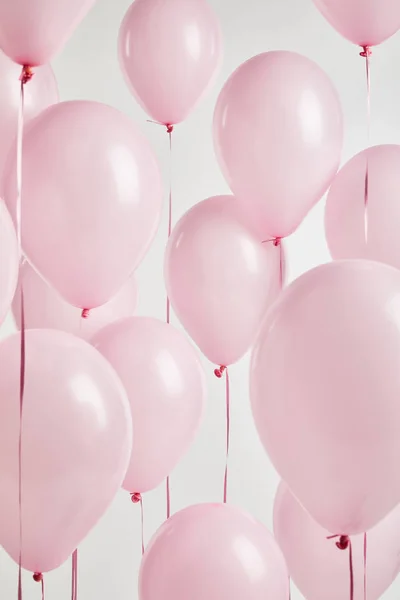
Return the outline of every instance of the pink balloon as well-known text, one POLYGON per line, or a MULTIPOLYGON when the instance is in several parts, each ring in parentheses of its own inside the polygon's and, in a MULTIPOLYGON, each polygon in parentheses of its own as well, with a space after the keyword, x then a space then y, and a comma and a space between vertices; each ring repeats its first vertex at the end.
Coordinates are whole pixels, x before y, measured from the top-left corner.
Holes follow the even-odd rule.
POLYGON ((232 506, 221 504, 203 504, 189 507, 175 514, 163 524, 151 541, 143 558, 139 579, 139 600, 243 600, 287 600, 289 594, 288 583, 288 575, 283 557, 274 539, 265 527, 251 516, 232 506))
POLYGON ((222 57, 222 44, 220 28, 214 12, 205 0, 135 0, 129 9, 122 23, 119 35, 119 56, 121 68, 133 94, 146 112, 154 119, 163 124, 177 124, 185 119, 214 81, 222 57))
POLYGON ((322 14, 335 29, 343 36, 352 42, 363 47, 368 47, 377 45, 383 42, 397 32, 400 27, 400 6, 398 0, 356 0, 313 0, 315 4, 322 14))
POLYGON ((261 439, 275 467, 304 507, 321 526, 334 534, 355 534, 367 531, 389 513, 400 501, 400 472, 398 466, 400 451, 400 382, 398 365, 400 358, 400 271, 379 263, 355 260, 325 264, 303 275, 286 290, 268 314, 253 354, 251 366, 251 399, 254 417, 261 439))
MULTIPOLYGON (((155 234, 159 221, 162 199, 159 169, 149 144, 127 117, 115 109, 97 102, 74 101, 61 103, 46 110, 27 128, 23 146, 22 245, 27 258, 38 271, 69 303, 81 308, 95 308, 109 301, 129 278, 143 257, 155 234)), ((5 187, 6 200, 14 215, 17 195, 15 169, 9 167, 5 187)))
MULTIPOLYGON (((0 76, 1 80, 0 93, 0 126, 1 130, 0 145, 0 179, 4 170, 7 158, 17 133, 18 117, 20 98, 20 83, 19 78, 22 70, 6 56, 0 52, 0 76)), ((26 124, 47 107, 58 102, 58 88, 53 72, 49 64, 36 69, 32 80, 25 86, 24 97, 24 123, 26 124)))
POLYGON ((101 331, 93 338, 92 343, 103 355, 115 369, 126 389, 131 407, 134 438, 130 464, 122 486, 131 493, 148 491, 158 486, 170 473, 187 450, 194 438, 201 420, 206 392, 204 374, 196 352, 184 335, 170 325, 152 318, 140 317, 129 317, 112 324, 101 331))
MULTIPOLYGON (((22 567, 34 572, 45 572, 56 568, 64 562, 108 508, 123 481, 132 447, 130 410, 123 387, 111 366, 91 345, 69 334, 53 330, 26 330, 26 362, 22 433, 22 567)), ((15 334, 0 343, 0 488, 1 492, 0 543, 15 561, 19 561, 20 539, 19 533, 18 468, 20 357, 20 334, 15 334)))
MULTIPOLYGON (((307 513, 297 501, 284 483, 281 483, 276 496, 274 510, 274 531, 276 539, 285 557, 289 572, 296 585, 307 600, 348 600, 350 587, 349 550, 339 550, 336 545, 337 540, 326 539, 331 533, 318 525, 307 513)), ((400 523, 400 505, 367 534, 366 587, 368 600, 378 600, 395 579, 400 570, 400 543, 399 539, 400 523)), ((354 580, 354 600, 365 600, 364 591, 364 535, 351 537, 354 580)))
MULTIPOLYGON (((29 329, 57 329, 65 331, 87 340, 105 326, 120 318, 132 315, 135 311, 137 304, 137 285, 133 276, 129 279, 115 297, 102 306, 92 310, 87 319, 82 319, 80 310, 64 301, 59 294, 44 281, 26 261, 20 271, 19 279, 23 286, 24 298, 24 305, 25 327, 29 329)), ((15 294, 12 306, 13 315, 19 330, 20 328, 21 312, 20 295, 19 291, 15 294)))
POLYGON ((367 258, 387 263, 400 269, 400 239, 399 235, 400 211, 399 197, 400 193, 400 145, 384 145, 369 148, 358 154, 349 161, 336 176, 328 195, 325 216, 325 228, 328 245, 332 256, 336 258, 367 258), (367 245, 365 226, 365 207, 366 175, 368 171, 367 214, 367 245))
POLYGON ((94 4, 95 0, 0 0, 0 48, 15 62, 21 65, 32 66, 43 65, 49 62, 58 51, 60 51, 79 23, 94 4))
POLYGON ((255 228, 264 239, 268 237, 285 237, 295 230, 312 207, 324 194, 338 169, 343 137, 343 122, 340 102, 336 91, 326 73, 311 60, 296 53, 276 51, 260 54, 243 63, 230 77, 221 92, 216 106, 214 118, 214 143, 220 166, 233 192, 246 207, 255 228))
POLYGON ((3 201, 0 200, 0 324, 2 323, 10 307, 16 288, 18 276, 19 260, 19 255, 17 239, 11 218, 3 201))
POLYGON ((208 199, 192 207, 179 221, 173 231, 167 248, 165 260, 165 279, 169 298, 180 321, 208 359, 215 364, 227 366, 239 360, 251 346, 255 339, 267 308, 276 295, 276 282, 279 277, 279 249, 272 244, 261 244, 239 220, 233 206, 231 196, 216 196, 208 199))

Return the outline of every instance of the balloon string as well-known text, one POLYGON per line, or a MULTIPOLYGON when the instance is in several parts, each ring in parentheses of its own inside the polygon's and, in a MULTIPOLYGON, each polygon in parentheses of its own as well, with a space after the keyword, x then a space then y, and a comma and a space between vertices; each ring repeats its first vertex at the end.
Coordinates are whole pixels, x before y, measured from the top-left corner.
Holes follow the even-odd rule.
POLYGON ((72 556, 72 560, 71 581, 71 600, 77 600, 78 596, 78 549, 77 549, 73 552, 72 556))
POLYGON ((226 396, 226 449, 225 470, 224 475, 223 498, 223 502, 227 504, 228 480, 229 452, 230 442, 230 386, 229 375, 228 370, 226 366, 221 366, 213 371, 216 377, 221 378, 225 372, 226 396))
POLYGON ((38 573, 34 573, 33 577, 34 581, 41 584, 41 599, 44 600, 45 600, 45 586, 43 574, 36 572, 38 573))
POLYGON ((169 476, 167 476, 166 481, 166 505, 167 519, 169 519, 171 514, 171 510, 170 493, 170 480, 169 476))
MULTIPOLYGON (((20 362, 19 408, 19 425, 18 448, 18 495, 19 517, 19 549, 18 572, 18 600, 22 600, 22 542, 23 538, 22 531, 22 423, 25 382, 25 322, 24 299, 22 280, 20 278, 20 309, 21 313, 20 362)), ((17 129, 16 168, 17 190, 16 216, 17 226, 17 236, 20 267, 22 264, 22 204, 22 158, 24 115, 24 107, 25 103, 24 88, 33 76, 33 72, 29 67, 23 66, 20 77, 20 97, 17 129)))
MULTIPOLYGON (((353 552, 351 540, 349 536, 345 535, 336 535, 327 536, 327 540, 338 538, 340 539, 336 543, 337 548, 341 550, 349 549, 349 569, 350 591, 350 600, 354 600, 354 573, 353 556, 353 552)), ((366 553, 366 543, 364 539, 364 550, 366 553)))
POLYGON ((281 240, 281 238, 274 238, 273 242, 275 246, 279 247, 279 287, 281 291, 283 288, 283 281, 284 277, 283 268, 283 250, 281 240))
POLYGON ((143 555, 145 551, 144 538, 144 510, 142 497, 140 493, 132 493, 131 496, 131 501, 135 504, 139 503, 140 505, 141 517, 141 541, 142 555, 143 555))
POLYGON ((363 552, 364 572, 364 600, 367 600, 367 534, 365 531, 364 536, 363 552))
MULTIPOLYGON (((371 88, 370 65, 370 59, 372 52, 369 46, 363 46, 359 56, 365 57, 366 71, 367 97, 367 146, 370 146, 371 128, 371 88)), ((368 239, 368 230, 369 226, 368 213, 369 185, 369 176, 368 153, 367 155, 364 190, 364 226, 365 242, 367 245, 368 239)))

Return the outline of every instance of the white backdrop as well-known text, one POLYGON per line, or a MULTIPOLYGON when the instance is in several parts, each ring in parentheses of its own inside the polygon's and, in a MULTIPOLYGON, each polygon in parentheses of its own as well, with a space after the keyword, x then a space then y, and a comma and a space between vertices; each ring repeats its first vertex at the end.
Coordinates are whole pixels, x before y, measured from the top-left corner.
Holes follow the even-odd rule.
MULTIPOLYGON (((220 20, 224 36, 225 54, 223 69, 213 90, 186 122, 176 128, 173 134, 173 187, 174 221, 195 203, 209 196, 229 191, 214 159, 211 132, 212 114, 217 95, 228 75, 242 62, 253 55, 267 50, 284 49, 303 53, 324 68, 337 86, 343 103, 346 131, 343 161, 366 146, 367 141, 365 65, 356 48, 344 40, 330 28, 314 7, 311 0, 209 0, 220 20)), ((162 166, 166 185, 168 180, 168 144, 165 129, 146 122, 146 116, 134 101, 125 85, 117 61, 117 37, 119 25, 131 0, 97 0, 97 4, 53 64, 62 100, 77 99, 98 100, 115 106, 135 120, 151 141, 162 166)), ((129 496, 121 491, 111 508, 79 550, 79 600, 137 600, 136 581, 140 557, 140 508, 131 503, 129 496)), ((230 369, 232 397, 232 427, 229 490, 229 501, 245 508, 271 527, 273 501, 278 479, 256 435, 250 412, 248 394, 248 359, 230 369)), ((225 433, 224 382, 213 376, 214 366, 204 360, 208 381, 208 407, 201 431, 193 448, 171 476, 172 512, 196 502, 220 501, 222 497, 225 433)), ((400 143, 400 80, 398 76, 400 53, 400 34, 374 51, 372 59, 372 143, 400 143)), ((323 201, 310 214, 299 230, 286 243, 290 279, 329 259, 323 231, 323 201)), ((162 268, 167 226, 167 208, 165 203, 164 218, 156 240, 138 272, 140 290, 139 313, 164 319, 165 305, 162 268)), ((144 496, 146 541, 161 523, 165 515, 165 494, 163 488, 144 496)), ((46 600, 66 600, 70 598, 70 562, 46 577, 46 600)), ((7 600, 16 597, 17 568, 5 554, 0 552, 0 598, 7 600)), ((27 574, 24 578, 24 600, 40 599, 40 587, 27 574)), ((395 599, 400 594, 400 579, 385 596, 385 600, 395 599)), ((8 319, 0 331, 1 338, 13 331, 12 319, 8 319)), ((300 600, 301 596, 293 592, 292 600, 300 600)))

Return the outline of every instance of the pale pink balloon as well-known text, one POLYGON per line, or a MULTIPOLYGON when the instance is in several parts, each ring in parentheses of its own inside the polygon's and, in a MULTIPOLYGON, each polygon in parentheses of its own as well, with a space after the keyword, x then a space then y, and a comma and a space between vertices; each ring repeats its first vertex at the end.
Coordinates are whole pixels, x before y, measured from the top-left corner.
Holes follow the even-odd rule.
POLYGON ((170 473, 187 450, 194 438, 201 420, 206 392, 204 375, 197 353, 184 335, 170 325, 153 318, 141 317, 129 317, 112 324, 101 331, 93 338, 92 343, 103 355, 115 369, 126 389, 131 408, 134 437, 131 459, 123 485, 125 489, 132 493, 148 491, 158 486, 170 473))
POLYGON ((141 566, 139 581, 139 600, 145 600, 287 600, 289 594, 287 570, 283 557, 275 541, 265 526, 243 511, 225 504, 201 504, 189 507, 175 514, 163 524, 151 541, 145 553, 141 566))
POLYGON ((17 239, 13 224, 4 202, 0 200, 0 324, 2 323, 11 305, 15 292, 18 278, 19 260, 19 253, 17 239))
POLYGON ((175 124, 184 120, 193 109, 213 82, 221 62, 222 46, 220 27, 213 11, 206 0, 135 0, 129 9, 121 25, 119 36, 119 57, 122 70, 132 92, 145 111, 154 119, 163 124, 175 124))
MULTIPOLYGON (((151 147, 130 119, 115 109, 100 103, 88 101, 74 101, 61 103, 47 109, 28 126, 23 145, 22 243, 27 258, 36 269, 69 303, 81 308, 91 309, 106 303, 121 289, 143 257, 156 232, 161 211, 162 195, 159 169, 151 147)), ((5 198, 14 215, 17 195, 15 170, 11 164, 6 177, 5 198)))
POLYGON ((49 62, 58 51, 60 51, 79 23, 94 4, 96 0, 0 0, 0 48, 15 62, 21 65, 34 66, 43 65, 49 62))
POLYGON ((319 524, 335 534, 355 534, 370 530, 400 502, 400 472, 398 466, 400 451, 400 378, 399 374, 400 348, 400 271, 378 262, 354 260, 335 262, 321 266, 305 274, 284 291, 267 316, 252 357, 250 380, 253 414, 262 441, 274 465, 300 502, 319 524))
POLYGON ((326 74, 317 64, 305 57, 292 52, 275 51, 257 55, 239 66, 227 81, 220 94, 214 114, 214 142, 218 161, 233 193, 244 203, 254 227, 261 237, 286 237, 295 230, 315 203, 319 201, 329 186, 339 166, 343 137, 343 122, 341 106, 337 92, 326 74))
MULTIPOLYGON (((22 535, 21 561, 23 567, 34 572, 45 572, 54 569, 63 563, 92 528, 110 505, 124 478, 132 446, 131 418, 124 388, 112 367, 91 345, 69 334, 54 330, 26 330, 25 382, 22 424, 22 535)), ((0 484, 1 498, 0 527, 0 543, 17 563, 20 549, 18 444, 20 423, 20 333, 5 339, 0 345, 0 484)))
MULTIPOLYGON (((350 587, 349 550, 339 550, 336 545, 337 539, 327 539, 332 533, 317 524, 297 501, 283 481, 278 490, 274 507, 274 531, 276 539, 284 555, 291 578, 307 600, 348 600, 350 587)), ((400 570, 400 506, 397 506, 387 517, 367 533, 366 572, 367 577, 366 586, 368 600, 378 600, 396 578, 400 570)), ((351 537, 354 580, 354 600, 365 600, 364 591, 364 534, 351 537)))
POLYGON ((352 42, 363 47, 368 47, 377 45, 383 42, 397 32, 400 27, 400 4, 397 0, 346 0, 313 0, 315 4, 322 14, 335 29, 343 36, 352 42))
POLYGON ((400 145, 384 145, 369 148, 353 157, 338 173, 330 189, 327 199, 325 215, 325 232, 331 255, 335 258, 367 258, 387 263, 400 269, 400 239, 399 235, 400 213, 400 145), (365 215, 366 172, 368 173, 367 196, 367 211, 365 215), (365 227, 365 216, 367 217, 367 235, 365 227))
MULTIPOLYGON (((20 98, 20 80, 21 68, 0 51, 0 76, 1 80, 0 93, 0 179, 5 167, 7 158, 17 133, 20 98)), ((24 123, 27 123, 47 107, 58 102, 58 88, 53 72, 49 64, 34 70, 34 76, 24 90, 24 123)))
POLYGON ((279 277, 280 250, 271 243, 261 244, 238 218, 230 196, 216 196, 203 201, 191 208, 176 225, 170 238, 165 257, 165 281, 171 304, 182 324, 207 358, 215 364, 227 366, 239 360, 252 345, 259 330, 266 310, 276 296, 276 283, 279 277))
MULTIPOLYGON (((40 277, 36 271, 26 261, 20 270, 19 280, 23 287, 24 297, 24 306, 25 328, 30 329, 57 329, 65 331, 87 340, 105 326, 120 318, 132 315, 135 311, 137 304, 137 283, 132 275, 117 294, 107 303, 90 311, 88 318, 82 318, 80 310, 64 301, 60 295, 40 277)), ((21 321, 20 286, 14 297, 12 305, 13 315, 19 330, 21 321)))

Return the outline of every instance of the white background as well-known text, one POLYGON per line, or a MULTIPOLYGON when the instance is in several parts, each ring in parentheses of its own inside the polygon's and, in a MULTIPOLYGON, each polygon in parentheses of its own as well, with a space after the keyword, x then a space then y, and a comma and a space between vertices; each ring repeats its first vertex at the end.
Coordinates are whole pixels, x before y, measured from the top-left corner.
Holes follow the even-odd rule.
MULTIPOLYGON (((253 55, 267 50, 284 49, 302 53, 319 63, 328 73, 338 88, 344 108, 346 133, 343 161, 367 145, 365 65, 356 48, 344 40, 330 28, 314 7, 311 0, 209 0, 220 20, 224 36, 225 54, 223 69, 213 90, 186 122, 175 129, 173 136, 173 169, 174 221, 195 203, 209 196, 228 191, 214 158, 211 133, 212 114, 217 95, 228 75, 242 62, 253 55)), ((168 175, 168 151, 167 136, 163 128, 146 122, 146 116, 136 104, 125 85, 117 62, 117 37, 119 25, 131 0, 98 0, 97 4, 53 64, 62 100, 91 99, 111 104, 130 116, 149 137, 162 165, 166 184, 168 175)), ((140 557, 139 506, 131 504, 128 494, 120 492, 112 507, 81 547, 79 561, 79 600, 133 600, 137 599, 136 580, 140 557)), ((278 479, 258 440, 251 417, 248 395, 248 363, 246 359, 230 369, 232 396, 232 428, 229 491, 229 500, 247 509, 271 527, 273 499, 278 479)), ((171 479, 172 511, 193 503, 222 500, 225 434, 224 383, 213 376, 214 366, 204 361, 208 379, 208 405, 206 417, 195 445, 173 474, 171 479)), ((400 40, 397 36, 375 50, 372 59, 372 143, 400 143, 400 82, 399 78, 400 40)), ((291 280, 316 265, 329 260, 323 229, 323 202, 310 213, 297 233, 287 241, 289 274, 291 280)), ((165 303, 162 273, 163 254, 167 228, 167 205, 158 236, 138 273, 140 288, 139 314, 164 318, 165 303)), ((144 496, 146 540, 161 523, 165 515, 165 495, 164 488, 144 496)), ((70 562, 46 578, 46 600, 66 600, 70 598, 70 562)), ((16 566, 1 552, 0 557, 0 597, 8 600, 16 597, 16 566)), ((24 600, 40 599, 40 587, 27 575, 24 580, 24 600)), ((399 582, 383 598, 390 600, 400 596, 399 582)), ((0 332, 3 337, 13 330, 10 318, 0 332)), ((298 600, 302 597, 293 592, 291 597, 298 600)))

